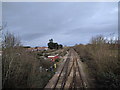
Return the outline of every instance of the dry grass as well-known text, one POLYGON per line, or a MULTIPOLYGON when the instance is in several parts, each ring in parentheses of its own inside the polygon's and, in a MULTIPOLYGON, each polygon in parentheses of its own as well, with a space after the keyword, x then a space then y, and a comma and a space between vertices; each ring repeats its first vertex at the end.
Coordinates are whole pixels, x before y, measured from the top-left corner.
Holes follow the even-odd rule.
POLYGON ((95 78, 96 82, 96 87, 112 88, 116 88, 120 87, 120 61, 118 59, 118 44, 113 44, 115 43, 110 44, 103 42, 105 43, 101 43, 101 42, 96 44, 94 43, 86 45, 80 45, 74 46, 75 50, 79 53, 81 60, 88 65, 89 72, 91 72, 91 76, 95 78))

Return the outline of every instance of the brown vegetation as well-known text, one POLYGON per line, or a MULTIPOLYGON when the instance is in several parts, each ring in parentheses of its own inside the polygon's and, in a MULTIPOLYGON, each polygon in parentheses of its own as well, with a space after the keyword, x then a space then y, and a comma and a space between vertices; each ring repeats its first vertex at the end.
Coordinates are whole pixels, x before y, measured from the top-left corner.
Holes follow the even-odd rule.
POLYGON ((118 56, 118 45, 117 40, 111 40, 111 42, 108 42, 108 40, 104 39, 104 37, 100 35, 100 36, 93 37, 91 41, 91 44, 83 45, 78 45, 74 46, 74 49, 77 51, 80 56, 82 62, 87 64, 89 71, 91 74, 91 75, 95 80, 95 82, 97 89, 98 87, 102 88, 100 87, 107 88, 116 88, 120 87, 120 62, 118 56))
POLYGON ((51 66, 51 64, 50 60, 44 60, 44 58, 37 58, 40 57, 39 52, 31 52, 27 51, 27 49, 20 45, 20 40, 12 34, 8 32, 5 34, 3 42, 3 46, 2 63, 2 74, 3 88, 42 88, 46 85, 48 81, 52 76, 55 73, 53 72, 47 72, 45 69, 51 66), (40 72, 40 66, 43 68, 42 72, 40 72))

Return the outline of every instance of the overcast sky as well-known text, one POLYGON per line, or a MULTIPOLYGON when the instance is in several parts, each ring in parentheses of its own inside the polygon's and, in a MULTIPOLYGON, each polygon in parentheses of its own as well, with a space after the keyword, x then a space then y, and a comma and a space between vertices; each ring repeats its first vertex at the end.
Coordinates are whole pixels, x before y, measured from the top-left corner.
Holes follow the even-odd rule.
POLYGON ((96 2, 78 2, 80 3, 66 2, 62 3, 62 2, 20 2, 17 3, 13 2, 4 2, 2 7, 3 11, 3 24, 7 22, 7 26, 5 30, 7 30, 15 34, 15 35, 20 37, 23 45, 36 46, 47 46, 48 40, 52 37, 56 43, 57 41, 60 45, 61 44, 69 46, 82 43, 83 44, 89 43, 91 37, 94 36, 101 34, 106 35, 104 36, 109 37, 111 33, 116 33, 111 37, 117 36, 118 28, 118 3, 116 2, 102 2, 104 3, 96 2))

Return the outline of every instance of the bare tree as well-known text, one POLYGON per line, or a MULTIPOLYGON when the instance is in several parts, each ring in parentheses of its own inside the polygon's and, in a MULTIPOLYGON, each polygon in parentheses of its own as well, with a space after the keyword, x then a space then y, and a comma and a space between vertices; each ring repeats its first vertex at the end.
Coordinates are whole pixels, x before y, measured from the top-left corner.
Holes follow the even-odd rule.
POLYGON ((3 51, 3 60, 2 60, 4 65, 3 66, 3 78, 4 76, 3 82, 3 86, 6 80, 7 80, 9 75, 10 69, 12 66, 12 64, 14 59, 13 55, 14 56, 12 52, 13 52, 13 49, 12 48, 16 46, 20 46, 20 39, 19 39, 14 36, 15 35, 9 32, 8 32, 4 35, 3 40, 3 45, 2 43, 3 51))
POLYGON ((106 43, 106 41, 102 35, 98 35, 100 36, 92 37, 91 42, 93 44, 102 44, 106 43))
POLYGON ((8 32, 4 35, 3 40, 3 48, 8 48, 18 46, 20 46, 20 39, 14 36, 15 35, 9 32, 8 32))

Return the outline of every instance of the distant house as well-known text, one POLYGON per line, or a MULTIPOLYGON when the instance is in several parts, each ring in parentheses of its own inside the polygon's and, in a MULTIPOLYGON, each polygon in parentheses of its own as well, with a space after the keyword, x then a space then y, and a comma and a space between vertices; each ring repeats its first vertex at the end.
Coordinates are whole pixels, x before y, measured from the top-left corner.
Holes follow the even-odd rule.
POLYGON ((55 59, 59 58, 59 56, 57 55, 53 56, 48 56, 48 58, 50 58, 54 63, 55 59))
POLYGON ((43 50, 41 51, 48 50, 48 47, 37 47, 38 52, 39 51, 43 50))
POLYGON ((37 47, 33 48, 28 48, 29 51, 41 51, 48 50, 48 47, 37 47))

